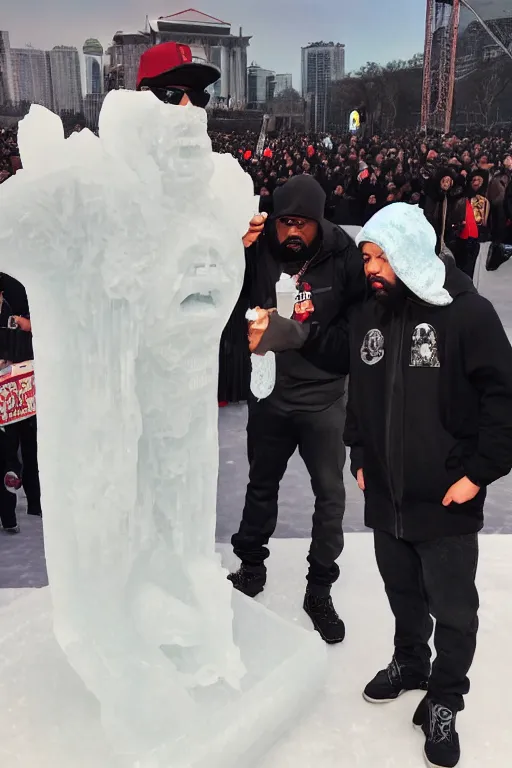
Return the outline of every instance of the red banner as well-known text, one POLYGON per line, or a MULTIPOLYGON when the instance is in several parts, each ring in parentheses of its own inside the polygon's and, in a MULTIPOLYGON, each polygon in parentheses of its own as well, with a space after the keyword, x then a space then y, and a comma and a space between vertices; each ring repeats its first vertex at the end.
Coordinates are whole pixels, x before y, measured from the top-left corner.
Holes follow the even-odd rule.
POLYGON ((33 361, 28 361, 20 364, 14 364, 0 372, 0 426, 5 426, 31 417, 36 414, 35 387, 33 361))

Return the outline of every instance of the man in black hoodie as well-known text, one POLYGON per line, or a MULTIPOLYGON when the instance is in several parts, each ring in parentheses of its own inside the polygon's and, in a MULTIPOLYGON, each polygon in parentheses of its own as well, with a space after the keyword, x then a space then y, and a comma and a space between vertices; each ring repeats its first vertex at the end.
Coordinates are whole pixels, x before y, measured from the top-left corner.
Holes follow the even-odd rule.
POLYGON ((365 283, 360 255, 352 240, 340 229, 324 219, 325 193, 312 177, 305 175, 293 178, 274 192, 274 212, 265 225, 265 230, 246 251, 247 269, 241 300, 247 308, 260 307, 264 322, 250 332, 252 347, 259 355, 271 350, 277 353, 277 376, 274 391, 266 400, 249 401, 248 442, 250 477, 240 530, 231 538, 235 553, 242 560, 242 567, 229 577, 236 588, 248 595, 255 596, 264 589, 266 578, 265 560, 270 556, 267 546, 277 523, 279 486, 290 458, 298 447, 311 479, 315 500, 307 591, 304 607, 325 642, 336 643, 344 639, 344 625, 334 609, 330 596, 331 587, 340 574, 336 561, 343 549, 342 521, 345 503, 343 472, 345 453, 342 439, 345 415, 344 396, 349 363, 347 314, 350 307, 364 297, 365 283), (283 271, 294 278, 297 289, 293 319, 282 318, 275 312, 269 313, 277 304, 276 285, 283 271))
POLYGON ((393 662, 367 685, 363 696, 372 703, 391 702, 406 690, 423 689, 427 693, 414 715, 414 723, 426 734, 425 753, 429 765, 439 768, 455 768, 461 755, 455 723, 469 689, 468 673, 475 654, 479 603, 475 580, 478 556, 478 533, 483 525, 483 510, 487 487, 512 469, 512 348, 493 306, 477 293, 470 279, 453 265, 446 266, 435 256, 436 234, 417 208, 397 203, 377 214, 358 236, 372 296, 351 317, 351 374, 345 442, 351 449, 351 467, 365 496, 365 521, 374 532, 376 558, 396 624, 393 662), (436 620, 434 640, 437 656, 431 669, 429 641, 433 630, 432 615, 436 620))

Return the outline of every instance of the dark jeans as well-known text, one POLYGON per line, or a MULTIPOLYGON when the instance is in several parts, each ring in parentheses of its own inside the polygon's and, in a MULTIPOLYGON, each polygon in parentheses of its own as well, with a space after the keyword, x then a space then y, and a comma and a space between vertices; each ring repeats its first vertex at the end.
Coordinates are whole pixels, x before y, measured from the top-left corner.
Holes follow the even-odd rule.
POLYGON ((437 655, 432 667, 429 683, 429 697, 455 711, 464 709, 463 696, 469 692, 470 685, 467 675, 472 664, 476 647, 479 600, 475 582, 478 559, 478 538, 476 534, 451 537, 420 543, 410 543, 376 530, 374 536, 377 562, 396 623, 395 650, 397 661, 413 674, 429 677, 431 652, 429 642, 433 629, 432 616, 436 619, 434 642, 437 655))
POLYGON ((339 567, 335 562, 342 552, 344 543, 342 524, 345 507, 345 490, 343 480, 343 470, 345 459, 345 447, 342 439, 345 419, 345 406, 342 398, 324 411, 284 413, 273 408, 267 401, 251 402, 249 406, 248 437, 248 454, 250 466, 249 481, 240 529, 231 539, 235 553, 246 565, 262 565, 269 555, 267 545, 277 525, 279 487, 289 460, 297 448, 307 468, 315 498, 315 508, 313 516, 312 541, 308 561, 310 565, 308 579, 312 591, 320 595, 329 593, 330 587, 339 577, 339 567))
POLYGON ((8 464, 8 460, 10 449, 9 440, 4 431, 0 429, 0 522, 4 528, 14 528, 17 524, 16 511, 17 499, 16 494, 10 492, 5 488, 4 481, 5 474, 10 468, 8 464))
POLYGON ((452 251, 458 268, 473 279, 476 265, 480 249, 480 244, 477 238, 472 238, 464 239, 458 238, 452 243, 452 251))
MULTIPOLYGON (((27 500, 28 512, 37 514, 40 510, 40 489, 37 454, 37 421, 35 416, 5 427, 7 451, 6 461, 7 465, 6 471, 14 471, 22 477, 23 486, 27 500), (21 448, 22 465, 20 465, 18 453, 21 448)), ((0 482, 3 484, 4 471, 0 478, 0 482)))

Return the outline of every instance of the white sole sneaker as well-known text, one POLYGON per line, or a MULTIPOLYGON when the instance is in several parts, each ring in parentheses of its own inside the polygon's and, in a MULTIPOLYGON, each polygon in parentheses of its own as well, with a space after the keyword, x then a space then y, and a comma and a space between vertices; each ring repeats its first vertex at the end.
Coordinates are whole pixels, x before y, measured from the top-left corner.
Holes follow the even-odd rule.
POLYGON ((408 692, 407 689, 402 689, 399 693, 395 698, 387 699, 372 699, 364 691, 362 695, 365 701, 372 704, 387 704, 395 702, 399 697, 408 692))

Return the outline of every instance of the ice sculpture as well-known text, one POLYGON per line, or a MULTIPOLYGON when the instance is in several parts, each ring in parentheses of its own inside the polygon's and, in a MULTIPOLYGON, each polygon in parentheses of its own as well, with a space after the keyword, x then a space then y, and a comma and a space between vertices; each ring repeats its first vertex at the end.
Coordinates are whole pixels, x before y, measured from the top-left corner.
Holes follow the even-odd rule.
POLYGON ((252 183, 232 157, 212 154, 203 110, 164 105, 148 93, 115 92, 107 95, 100 118, 100 140, 86 130, 64 141, 61 119, 39 106, 20 124, 19 139, 24 171, 0 188, 0 268, 20 279, 27 287, 34 331, 40 465, 46 555, 52 597, 55 635, 70 664, 100 704, 102 722, 114 754, 137 768, 212 768, 251 764, 300 708, 306 689, 322 681, 323 650, 315 636, 287 626, 232 590, 214 547, 218 455, 216 398, 219 338, 241 288, 244 265, 241 239, 253 210, 252 183))

